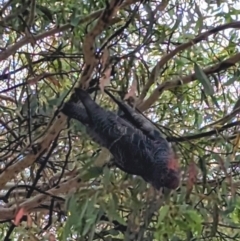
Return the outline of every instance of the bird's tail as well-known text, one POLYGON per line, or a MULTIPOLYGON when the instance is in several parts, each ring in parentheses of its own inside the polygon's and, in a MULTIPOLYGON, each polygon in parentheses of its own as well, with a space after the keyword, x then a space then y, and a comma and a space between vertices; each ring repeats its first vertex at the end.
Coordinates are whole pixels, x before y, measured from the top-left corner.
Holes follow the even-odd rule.
POLYGON ((82 89, 78 88, 75 89, 77 95, 85 107, 85 108, 90 120, 93 120, 95 116, 99 113, 99 109, 101 109, 94 100, 93 101, 89 94, 89 93, 82 89))
POLYGON ((71 102, 66 102, 61 110, 65 115, 69 117, 77 120, 84 124, 88 124, 90 120, 89 119, 88 115, 85 108, 79 104, 71 102))

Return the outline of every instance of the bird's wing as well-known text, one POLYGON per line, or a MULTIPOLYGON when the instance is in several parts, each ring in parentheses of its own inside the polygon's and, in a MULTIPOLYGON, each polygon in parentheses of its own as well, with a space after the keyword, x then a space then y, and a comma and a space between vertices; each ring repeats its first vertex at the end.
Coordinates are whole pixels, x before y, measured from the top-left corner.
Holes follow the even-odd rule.
POLYGON ((163 137, 159 130, 146 118, 139 112, 139 113, 125 102, 118 99, 108 91, 106 90, 104 91, 116 102, 119 107, 119 111, 120 110, 118 115, 122 118, 126 120, 137 128, 139 129, 146 135, 153 140, 162 139, 163 137))

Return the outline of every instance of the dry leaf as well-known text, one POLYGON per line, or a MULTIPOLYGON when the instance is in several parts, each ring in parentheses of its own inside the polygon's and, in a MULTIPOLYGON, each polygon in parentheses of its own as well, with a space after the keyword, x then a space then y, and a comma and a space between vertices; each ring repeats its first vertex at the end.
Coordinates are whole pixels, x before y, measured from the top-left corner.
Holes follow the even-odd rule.
POLYGON ((125 95, 124 100, 126 100, 131 97, 133 97, 135 100, 136 96, 137 86, 137 81, 135 77, 134 79, 128 93, 125 95))
POLYGON ((189 194, 192 190, 195 182, 196 182, 197 178, 197 169, 196 165, 194 161, 191 161, 190 165, 189 163, 188 171, 189 177, 188 175, 187 186, 187 191, 189 194))
POLYGON ((15 99, 9 96, 4 95, 0 94, 0 99, 2 100, 9 101, 15 103, 15 99))
POLYGON ((58 80, 52 76, 49 76, 47 77, 48 81, 49 81, 56 86, 60 88, 61 87, 62 87, 58 80))
POLYGON ((102 149, 100 153, 96 159, 95 161, 95 165, 98 167, 102 167, 107 163, 110 161, 111 154, 110 153, 108 150, 109 149, 103 148, 102 149))
POLYGON ((27 214, 27 213, 24 208, 20 208, 17 213, 13 222, 17 227, 19 225, 21 220, 23 216, 27 214))
POLYGON ((220 165, 220 167, 223 171, 225 175, 226 179, 226 180, 230 186, 231 187, 231 191, 232 195, 235 195, 235 189, 233 184, 231 175, 229 174, 226 167, 225 166, 224 161, 218 154, 217 159, 220 165))
POLYGON ((36 84, 40 79, 41 81, 42 77, 43 79, 46 74, 44 73, 42 74, 41 74, 32 78, 28 79, 27 82, 30 86, 31 85, 36 84))
POLYGON ((104 92, 104 87, 109 84, 110 84, 111 71, 112 69, 110 65, 104 72, 101 78, 100 77, 99 87, 102 92, 104 92))
POLYGON ((157 5, 154 11, 154 13, 158 12, 159 11, 163 11, 167 6, 169 2, 168 0, 164 0, 158 5, 157 5))
POLYGON ((30 227, 28 228, 32 227, 32 219, 30 215, 28 213, 27 215, 27 227, 30 227))
POLYGON ((102 69, 104 70, 105 69, 109 59, 109 55, 110 56, 108 48, 105 48, 102 55, 101 61, 102 65, 102 69))
POLYGON ((51 233, 50 232, 48 239, 50 241, 56 241, 55 235, 51 233))

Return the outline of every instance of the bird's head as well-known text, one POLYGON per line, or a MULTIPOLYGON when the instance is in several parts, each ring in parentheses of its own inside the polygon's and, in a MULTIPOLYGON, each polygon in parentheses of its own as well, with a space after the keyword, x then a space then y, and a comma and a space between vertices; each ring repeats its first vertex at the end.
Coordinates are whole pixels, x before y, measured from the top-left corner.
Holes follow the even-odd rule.
POLYGON ((175 189, 179 186, 180 182, 180 170, 179 163, 177 157, 173 154, 172 154, 168 161, 167 166, 167 173, 166 177, 164 181, 165 181, 165 185, 164 186, 170 189, 175 189))
POLYGON ((180 169, 178 164, 178 160, 173 156, 169 157, 160 163, 163 163, 160 165, 154 165, 154 171, 152 172, 153 174, 150 179, 149 181, 155 188, 159 190, 160 188, 165 187, 169 189, 177 189, 180 183, 181 176, 180 173, 180 169))

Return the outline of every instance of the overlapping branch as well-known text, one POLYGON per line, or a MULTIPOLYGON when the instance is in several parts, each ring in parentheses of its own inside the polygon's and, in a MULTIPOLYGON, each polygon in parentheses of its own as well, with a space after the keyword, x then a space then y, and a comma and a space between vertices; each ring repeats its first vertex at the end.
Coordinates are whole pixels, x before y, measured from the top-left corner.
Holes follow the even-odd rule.
POLYGON ((26 212, 30 212, 35 208, 39 206, 42 202, 47 200, 52 197, 52 195, 56 196, 65 193, 67 193, 73 189, 74 189, 78 188, 81 181, 81 179, 77 176, 70 178, 59 185, 45 192, 49 194, 49 195, 42 193, 35 196, 26 200, 19 204, 15 204, 9 208, 0 208, 0 214, 1 212, 0 220, 6 220, 13 219, 18 209, 23 208, 26 212))
MULTIPOLYGON (((149 97, 138 106, 139 110, 144 111, 148 109, 151 105, 155 103, 164 91, 167 90, 172 89, 179 86, 184 85, 196 80, 196 74, 194 73, 192 74, 187 76, 180 78, 182 77, 174 78, 176 79, 166 81, 158 86, 152 93, 149 97)), ((217 64, 207 68, 203 69, 204 73, 207 75, 218 73, 229 68, 234 66, 236 63, 240 62, 240 53, 237 53, 237 54, 217 64)))
MULTIPOLYGON (((182 84, 179 82, 182 81, 184 85, 190 82, 194 80, 194 79, 189 80, 190 76, 185 77, 180 80, 180 78, 170 81, 165 82, 158 87, 151 95, 149 98, 142 103, 143 100, 146 96, 150 88, 156 81, 160 73, 161 69, 166 63, 179 53, 184 50, 200 42, 200 41, 207 40, 208 37, 219 32, 220 31, 225 30, 231 28, 240 29, 240 21, 235 21, 237 22, 228 23, 217 27, 203 33, 199 35, 195 38, 186 43, 182 44, 169 53, 162 57, 162 58, 156 65, 151 72, 150 77, 148 81, 144 87, 140 96, 140 103, 139 107, 142 111, 148 109, 159 97, 164 90, 170 89, 182 84)), ((231 66, 226 66, 228 64, 234 64, 238 61, 239 55, 237 55, 222 62, 214 66, 205 70, 205 73, 209 74, 211 73, 218 72, 231 66), (222 65, 226 65, 224 69, 222 65), (222 66, 221 69, 219 65, 222 66)), ((196 77, 192 75, 191 78, 195 78, 196 77)))
MULTIPOLYGON (((24 36, 23 38, 12 45, 10 46, 5 50, 0 53, 0 61, 2 61, 6 59, 13 54, 19 49, 25 45, 31 43, 32 39, 32 36, 24 36)), ((72 25, 69 23, 68 23, 58 27, 60 26, 55 27, 55 28, 40 34, 34 36, 34 40, 36 41, 41 40, 47 37, 52 36, 58 33, 67 31, 67 30, 71 29, 72 25)), ((104 11, 104 9, 100 9, 92 13, 87 16, 85 16, 79 20, 78 24, 80 25, 81 24, 86 23, 93 19, 98 18, 104 11)), ((127 0, 129 1, 125 1, 119 8, 123 8, 127 6, 135 3, 141 1, 139 0, 127 0)))

